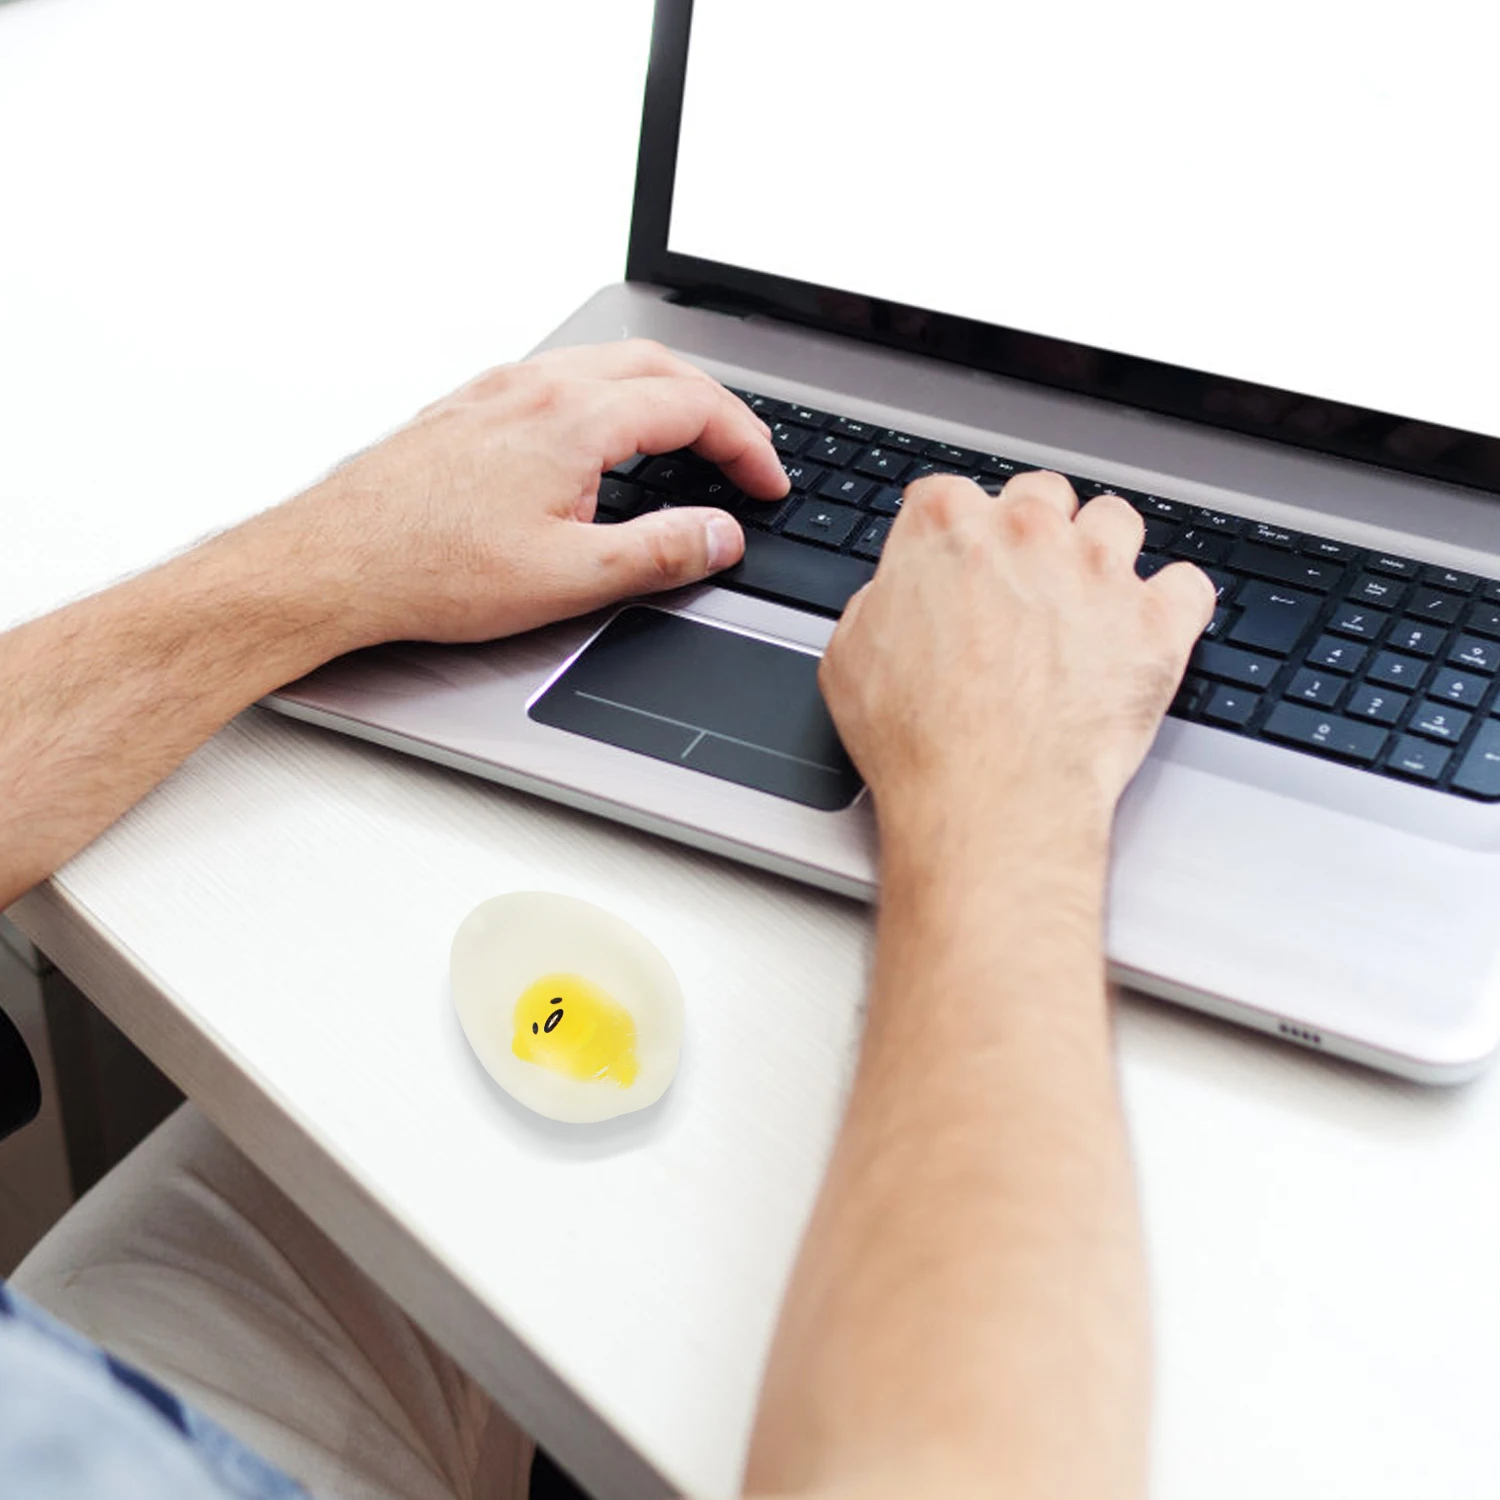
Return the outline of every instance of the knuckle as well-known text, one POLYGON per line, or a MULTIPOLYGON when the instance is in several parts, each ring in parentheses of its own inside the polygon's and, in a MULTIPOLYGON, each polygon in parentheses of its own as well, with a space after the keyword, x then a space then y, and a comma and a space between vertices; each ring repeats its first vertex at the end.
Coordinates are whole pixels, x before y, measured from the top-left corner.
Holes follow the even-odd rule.
POLYGON ((952 525, 975 486, 956 475, 932 474, 921 478, 908 485, 904 494, 902 512, 910 511, 926 522, 940 526, 952 525))
POLYGON ((693 573, 695 560, 693 543, 685 527, 667 523, 667 518, 663 517, 643 529, 642 544, 649 572, 660 585, 668 586, 693 573))
POLYGON ((1041 494, 1033 490, 1028 490, 1014 498, 1003 513, 1012 536, 1019 540, 1035 538, 1051 530, 1061 518, 1053 505, 1041 494))

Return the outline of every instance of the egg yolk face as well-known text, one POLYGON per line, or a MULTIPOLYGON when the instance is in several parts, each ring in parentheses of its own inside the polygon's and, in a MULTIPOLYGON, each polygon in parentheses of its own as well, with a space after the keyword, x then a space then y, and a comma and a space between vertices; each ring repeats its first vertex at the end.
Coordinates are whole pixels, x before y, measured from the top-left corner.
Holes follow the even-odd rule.
POLYGON ((574 1080, 608 1082, 625 1089, 633 1085, 638 1071, 635 1022, 630 1012, 592 982, 573 974, 551 974, 536 981, 516 1000, 512 1050, 517 1058, 574 1080))

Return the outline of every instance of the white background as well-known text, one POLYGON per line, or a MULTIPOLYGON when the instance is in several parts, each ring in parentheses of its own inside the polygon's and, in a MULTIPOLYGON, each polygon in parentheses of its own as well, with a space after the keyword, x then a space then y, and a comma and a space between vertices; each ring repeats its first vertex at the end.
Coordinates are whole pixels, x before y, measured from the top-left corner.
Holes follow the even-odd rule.
POLYGON ((670 243, 671 250, 1480 432, 1500 435, 1500 293, 1495 289, 1500 220, 1493 187, 1497 149, 1494 7, 1477 0, 1260 0, 1237 6, 1178 0, 921 1, 762 0, 696 0, 670 243))

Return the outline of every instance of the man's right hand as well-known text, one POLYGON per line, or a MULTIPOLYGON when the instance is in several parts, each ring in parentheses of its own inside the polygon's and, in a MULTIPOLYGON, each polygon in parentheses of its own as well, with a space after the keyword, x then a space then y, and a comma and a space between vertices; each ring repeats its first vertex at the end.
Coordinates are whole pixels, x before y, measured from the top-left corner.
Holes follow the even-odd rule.
POLYGON ((1143 538, 1142 518, 1120 497, 1103 495, 1080 509, 1071 485, 1055 473, 1035 472, 1013 478, 998 499, 958 477, 932 477, 910 487, 873 582, 852 600, 824 656, 820 682, 843 741, 871 787, 884 831, 909 826, 993 829, 992 811, 1010 818, 1018 806, 1056 805, 1092 834, 1105 835, 1118 797, 1138 769, 1181 678, 1189 653, 1214 610, 1214 587, 1191 563, 1173 563, 1143 583, 1133 569, 1143 538))

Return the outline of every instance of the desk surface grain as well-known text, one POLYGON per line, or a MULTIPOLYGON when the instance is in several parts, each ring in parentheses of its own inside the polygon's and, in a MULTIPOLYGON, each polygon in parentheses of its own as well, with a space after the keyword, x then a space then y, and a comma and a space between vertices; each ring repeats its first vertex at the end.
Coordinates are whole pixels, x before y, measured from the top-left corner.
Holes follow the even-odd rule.
MULTIPOLYGON (((836 1126, 857 1037, 870 927, 863 908, 251 710, 17 911, 17 917, 291 1194, 606 1499, 661 1494, 663 1481, 714 1498, 733 1494, 776 1304, 836 1126), (446 995, 447 942, 464 912, 487 895, 531 886, 571 892, 617 909, 660 943, 684 982, 689 1027, 680 1078, 659 1108, 611 1126, 573 1131, 528 1118, 495 1090, 467 1050, 446 995)), ((278 0, 229 10, 178 0, 10 0, 0 14, 0 169, 0 620, 17 620, 91 589, 289 493, 479 367, 519 354, 622 266, 650 6, 638 0, 513 7, 278 0)), ((1160 1333, 1156 1493, 1170 1500, 1477 1495, 1500 1485, 1500 1085, 1432 1092, 1341 1067, 1160 1006, 1124 1001, 1118 1025, 1125 1094, 1142 1184, 1160 1333)), ((747 184, 747 202, 782 203, 781 190, 747 184)))

